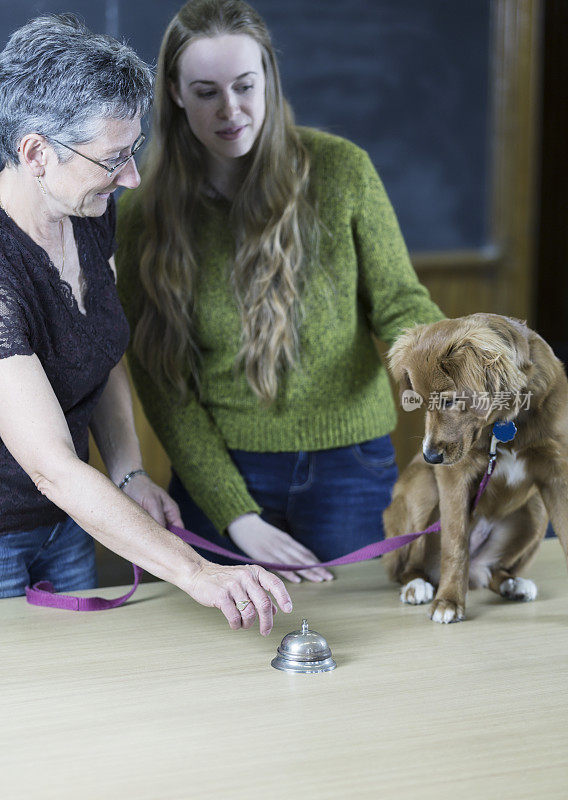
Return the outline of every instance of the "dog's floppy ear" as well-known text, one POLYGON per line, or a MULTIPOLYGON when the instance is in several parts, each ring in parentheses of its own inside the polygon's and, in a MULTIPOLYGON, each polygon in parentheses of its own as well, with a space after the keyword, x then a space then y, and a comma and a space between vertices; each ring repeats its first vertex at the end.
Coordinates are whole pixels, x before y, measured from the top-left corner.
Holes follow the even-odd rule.
POLYGON ((417 327, 405 330, 396 340, 389 350, 387 354, 388 363, 391 374, 394 380, 405 389, 413 389, 413 387, 408 372, 408 367, 412 350, 416 340, 415 331, 422 325, 417 327))
POLYGON ((414 389, 409 371, 409 364, 411 351, 415 341, 415 337, 410 330, 407 330, 396 340, 389 350, 387 355, 390 371, 394 380, 398 385, 399 401, 402 402, 403 394, 405 391, 414 389))
POLYGON ((510 398, 517 395, 525 388, 530 364, 528 356, 528 344, 513 326, 510 330, 506 325, 500 330, 496 330, 486 324, 474 326, 464 334, 462 338, 451 345, 441 361, 441 367, 456 384, 459 389, 469 395, 485 393, 493 400, 499 395, 507 393, 510 398))
POLYGON ((491 330, 495 332, 501 339, 511 361, 527 378, 532 372, 534 367, 530 356, 529 331, 525 321, 498 315, 488 314, 487 317, 487 323, 491 330))
POLYGON ((394 380, 398 385, 399 401, 402 402, 405 391, 414 389, 410 375, 409 370, 410 353, 415 342, 415 337, 411 329, 404 332, 395 342, 388 351, 387 355, 390 372, 394 380))

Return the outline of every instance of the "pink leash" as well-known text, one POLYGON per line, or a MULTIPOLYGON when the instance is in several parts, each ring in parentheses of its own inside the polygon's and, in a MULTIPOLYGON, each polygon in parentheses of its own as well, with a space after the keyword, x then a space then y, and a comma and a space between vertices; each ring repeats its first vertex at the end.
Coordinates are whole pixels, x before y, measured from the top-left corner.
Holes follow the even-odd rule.
MULTIPOLYGON (((423 535, 440 531, 441 527, 439 520, 422 531, 405 534, 375 542, 338 558, 315 565, 295 564, 285 564, 257 561, 237 554, 211 542, 196 534, 175 526, 169 526, 169 530, 188 544, 244 563, 254 563, 271 570, 286 571, 298 571, 312 568, 316 566, 330 567, 354 563, 371 559, 392 551, 408 544, 423 535)), ((25 589, 27 600, 30 604, 74 611, 97 611, 115 608, 125 603, 134 593, 139 585, 142 569, 133 563, 134 575, 134 584, 128 593, 114 599, 95 597, 85 598, 55 593, 53 585, 48 581, 41 581, 25 589)), ((491 452, 488 468, 481 482, 473 504, 475 509, 487 485, 495 464, 496 454, 491 452)))

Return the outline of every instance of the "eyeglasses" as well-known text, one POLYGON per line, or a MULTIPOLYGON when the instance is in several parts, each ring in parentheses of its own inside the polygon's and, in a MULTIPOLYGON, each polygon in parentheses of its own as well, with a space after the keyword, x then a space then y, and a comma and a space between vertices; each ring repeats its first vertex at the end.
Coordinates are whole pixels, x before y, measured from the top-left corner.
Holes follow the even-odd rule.
POLYGON ((134 143, 131 149, 130 155, 124 158, 118 159, 113 159, 117 162, 114 164, 105 164, 95 160, 83 154, 71 147, 51 137, 49 137, 52 141, 62 146, 105 170, 106 174, 109 178, 123 168, 136 154, 139 151, 145 140, 145 136, 142 132, 134 143))

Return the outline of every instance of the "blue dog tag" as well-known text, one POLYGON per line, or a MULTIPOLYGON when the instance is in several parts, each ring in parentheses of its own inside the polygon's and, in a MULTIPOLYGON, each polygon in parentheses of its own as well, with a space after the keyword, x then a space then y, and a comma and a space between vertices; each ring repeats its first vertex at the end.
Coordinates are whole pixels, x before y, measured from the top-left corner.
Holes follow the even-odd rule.
POLYGON ((497 441, 505 443, 513 440, 517 431, 517 427, 513 421, 506 422, 496 422, 493 427, 492 434, 497 441))

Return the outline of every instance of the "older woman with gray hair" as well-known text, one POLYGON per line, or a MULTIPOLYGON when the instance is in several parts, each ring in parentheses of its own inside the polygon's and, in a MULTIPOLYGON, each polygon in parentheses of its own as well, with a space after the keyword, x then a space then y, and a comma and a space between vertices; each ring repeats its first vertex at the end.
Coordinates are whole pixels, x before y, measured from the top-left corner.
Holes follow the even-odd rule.
POLYGON ((93 538, 155 575, 178 586, 203 605, 219 607, 232 628, 251 627, 258 613, 262 634, 269 633, 275 608, 268 591, 285 611, 291 610, 290 599, 280 579, 257 566, 223 567, 209 563, 162 526, 168 523, 181 525, 177 504, 145 474, 134 426, 128 382, 122 359, 129 330, 115 291, 113 192, 120 186, 135 188, 141 181, 133 158, 143 140, 140 121, 151 102, 152 73, 130 48, 109 37, 91 33, 72 15, 39 17, 12 34, 0 58, 0 596, 23 594, 26 583, 49 579, 59 591, 93 587, 96 581, 93 538), (88 465, 88 431, 92 429, 111 479, 88 465))

